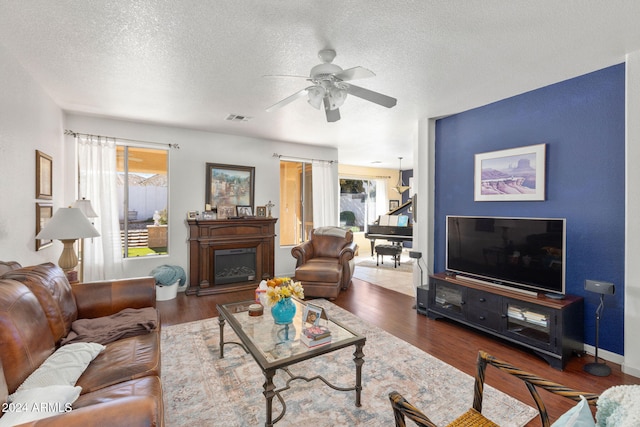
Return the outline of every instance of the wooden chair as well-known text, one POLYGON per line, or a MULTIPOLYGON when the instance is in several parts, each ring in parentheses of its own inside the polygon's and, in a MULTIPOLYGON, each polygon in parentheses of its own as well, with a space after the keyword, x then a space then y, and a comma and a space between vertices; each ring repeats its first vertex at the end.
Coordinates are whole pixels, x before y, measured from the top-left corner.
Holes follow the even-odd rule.
MULTIPOLYGON (((474 426, 491 427, 498 425, 481 415, 485 372, 487 363, 524 381, 538 408, 542 426, 549 427, 550 422, 546 408, 536 388, 539 387, 553 393, 580 402, 580 395, 584 396, 591 406, 595 406, 599 396, 596 394, 578 391, 547 380, 513 366, 490 355, 481 350, 478 355, 474 389, 474 400, 472 408, 452 422, 447 427, 463 426, 468 427, 474 426)), ((394 414, 396 427, 406 427, 405 417, 413 421, 420 427, 438 427, 423 413, 404 399, 398 392, 394 391, 388 394, 394 414)))

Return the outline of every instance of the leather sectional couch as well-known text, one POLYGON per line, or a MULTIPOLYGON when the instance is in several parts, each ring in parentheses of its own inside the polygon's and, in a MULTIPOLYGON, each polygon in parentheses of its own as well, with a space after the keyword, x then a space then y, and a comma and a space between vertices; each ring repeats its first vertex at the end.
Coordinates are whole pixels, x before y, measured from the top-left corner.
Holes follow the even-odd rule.
POLYGON ((0 263, 0 402, 5 413, 1 413, 0 422, 11 411, 20 411, 27 407, 7 403, 9 398, 24 382, 56 352, 71 330, 73 322, 79 319, 109 318, 125 309, 141 309, 155 316, 155 325, 139 335, 124 337, 104 344, 104 348, 88 365, 74 385, 82 388, 79 396, 74 402, 59 410, 52 416, 24 425, 47 426, 163 426, 163 397, 160 376, 160 320, 157 311, 145 308, 155 306, 155 280, 151 277, 70 285, 63 271, 52 263, 22 268, 18 263, 0 263))

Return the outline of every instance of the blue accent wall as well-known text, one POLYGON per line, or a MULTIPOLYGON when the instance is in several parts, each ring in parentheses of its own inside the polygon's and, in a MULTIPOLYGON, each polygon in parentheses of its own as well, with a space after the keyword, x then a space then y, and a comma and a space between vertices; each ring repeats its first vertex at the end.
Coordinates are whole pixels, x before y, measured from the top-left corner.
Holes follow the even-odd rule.
POLYGON ((595 345, 595 311, 599 302, 599 295, 584 290, 585 279, 613 282, 617 288, 614 296, 605 296, 605 306, 600 325, 600 348, 624 355, 623 332, 624 328, 625 158, 625 66, 620 64, 611 67, 438 120, 436 124, 435 163, 435 271, 445 271, 445 215, 511 216, 522 217, 558 217, 567 219, 566 293, 585 297, 584 339, 587 344, 595 345), (474 154, 538 144, 546 143, 546 200, 519 202, 474 202, 474 154))

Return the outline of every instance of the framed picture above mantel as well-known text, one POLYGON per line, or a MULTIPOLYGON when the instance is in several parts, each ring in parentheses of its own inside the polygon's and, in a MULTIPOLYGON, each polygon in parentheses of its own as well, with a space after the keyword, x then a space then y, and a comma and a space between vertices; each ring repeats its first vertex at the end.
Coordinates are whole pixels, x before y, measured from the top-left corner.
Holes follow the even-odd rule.
MULTIPOLYGON (((254 176, 255 168, 248 166, 242 166, 211 163, 206 163, 206 187, 205 204, 214 207, 231 206, 235 209, 236 206, 240 206, 251 207, 252 211, 254 204, 254 176)), ((218 208, 218 216, 220 216, 220 211, 218 208)))

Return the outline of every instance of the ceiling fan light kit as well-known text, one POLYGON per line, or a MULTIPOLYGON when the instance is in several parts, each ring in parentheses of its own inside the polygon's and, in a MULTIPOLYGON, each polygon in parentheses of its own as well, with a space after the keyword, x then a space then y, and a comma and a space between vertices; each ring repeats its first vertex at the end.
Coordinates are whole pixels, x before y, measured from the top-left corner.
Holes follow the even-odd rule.
POLYGON ((310 75, 306 80, 312 82, 313 86, 303 89, 267 108, 266 112, 271 112, 284 106, 303 96, 307 96, 309 105, 319 110, 323 104, 328 123, 340 120, 339 108, 344 104, 348 94, 361 98, 385 107, 390 108, 396 105, 397 99, 344 82, 352 80, 373 77, 374 73, 363 67, 355 67, 345 70, 332 62, 336 55, 335 51, 331 49, 324 49, 319 51, 318 56, 322 62, 311 69, 310 75))

